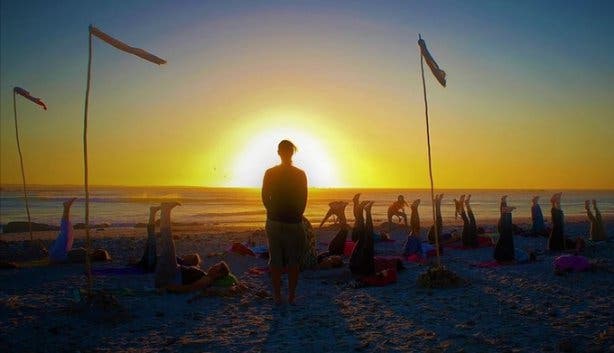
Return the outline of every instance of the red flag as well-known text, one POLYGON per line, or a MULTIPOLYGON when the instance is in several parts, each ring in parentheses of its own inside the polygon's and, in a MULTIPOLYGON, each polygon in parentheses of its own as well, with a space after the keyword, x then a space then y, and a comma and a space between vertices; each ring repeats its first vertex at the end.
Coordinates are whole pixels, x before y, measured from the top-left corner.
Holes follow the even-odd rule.
POLYGON ((93 26, 90 25, 89 29, 91 34, 94 35, 104 41, 118 49, 123 51, 137 56, 141 58, 156 64, 160 65, 166 63, 166 61, 142 49, 138 48, 132 47, 112 37, 93 26))
POLYGON ((419 39, 418 43, 420 47, 422 55, 426 61, 432 72, 436 78, 442 86, 446 87, 446 75, 445 71, 441 70, 438 65, 434 60, 427 48, 424 39, 419 39))
POLYGON ((45 103, 39 98, 32 96, 29 92, 22 88, 18 87, 14 87, 14 92, 35 103, 39 105, 45 110, 47 110, 47 107, 45 103))

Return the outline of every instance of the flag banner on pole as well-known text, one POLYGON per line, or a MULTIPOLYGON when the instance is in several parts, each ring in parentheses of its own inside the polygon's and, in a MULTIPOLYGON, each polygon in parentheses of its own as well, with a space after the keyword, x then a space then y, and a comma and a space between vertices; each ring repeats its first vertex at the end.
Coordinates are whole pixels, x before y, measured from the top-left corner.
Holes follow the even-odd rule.
POLYGON ((160 65, 166 63, 166 61, 142 49, 138 48, 132 47, 112 37, 93 26, 89 27, 91 35, 94 35, 102 40, 118 49, 123 51, 137 56, 141 58, 156 64, 160 65))
POLYGON ((436 78, 442 86, 446 87, 446 75, 445 71, 441 70, 438 65, 434 60, 432 56, 428 50, 425 42, 423 39, 419 39, 418 43, 420 47, 422 55, 426 61, 427 64, 436 78))
POLYGON ((39 98, 32 96, 29 92, 22 88, 18 87, 14 87, 14 92, 35 103, 39 105, 45 110, 47 110, 47 107, 45 103, 39 98))

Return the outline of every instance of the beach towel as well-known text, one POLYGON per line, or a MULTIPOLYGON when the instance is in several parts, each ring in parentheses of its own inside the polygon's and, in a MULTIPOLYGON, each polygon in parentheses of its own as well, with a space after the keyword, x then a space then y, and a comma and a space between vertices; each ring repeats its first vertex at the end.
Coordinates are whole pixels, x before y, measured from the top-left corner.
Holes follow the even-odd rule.
POLYGON ((360 282, 367 286, 385 286, 391 284, 396 283, 398 278, 396 268, 389 268, 382 271, 377 272, 373 275, 361 277, 360 282))
POLYGON ((228 274, 228 275, 221 278, 216 279, 212 284, 212 286, 216 287, 220 287, 227 288, 232 286, 238 283, 239 282, 237 278, 231 273, 228 274))
POLYGON ((249 248, 243 244, 236 242, 234 242, 228 250, 229 252, 233 252, 241 255, 252 256, 256 256, 256 254, 249 248))
POLYGON ((589 261, 586 257, 578 255, 561 255, 554 259, 553 264, 555 271, 577 271, 575 272, 585 271, 591 268, 591 265, 589 261))
POLYGON ((428 261, 426 257, 424 257, 420 254, 414 254, 407 256, 406 259, 409 262, 420 264, 426 264, 428 261))
POLYGON ((375 272, 379 272, 388 269, 393 268, 398 271, 399 271, 404 269, 401 258, 396 256, 378 256, 374 258, 374 262, 375 272))
POLYGON ((344 246, 343 253, 344 256, 351 256, 355 246, 355 243, 352 241, 346 241, 344 246))
POLYGON ((255 246, 251 247, 251 250, 257 255, 261 256, 265 254, 269 255, 268 254, 268 247, 265 245, 257 245, 259 246, 255 246))

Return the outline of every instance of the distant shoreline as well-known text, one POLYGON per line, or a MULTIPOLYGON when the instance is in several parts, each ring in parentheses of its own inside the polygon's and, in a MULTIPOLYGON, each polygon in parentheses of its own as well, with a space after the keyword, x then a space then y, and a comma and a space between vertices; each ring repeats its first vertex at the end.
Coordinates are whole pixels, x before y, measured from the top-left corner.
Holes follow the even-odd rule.
MULTIPOLYGON (((433 190, 440 191, 488 191, 492 192, 497 191, 502 191, 527 192, 531 191, 538 192, 563 192, 567 191, 571 192, 578 191, 582 192, 589 191, 614 192, 614 186, 603 188, 536 188, 496 187, 469 187, 465 188, 457 187, 438 187, 433 190)), ((150 188, 159 189, 163 188, 174 189, 194 189, 213 190, 217 189, 224 190, 234 189, 243 190, 248 190, 250 189, 259 190, 261 186, 207 186, 175 185, 89 185, 89 188, 99 189, 100 188, 133 188, 137 189, 150 188)), ((373 190, 377 191, 388 190, 402 190, 415 191, 430 190, 430 187, 370 187, 348 186, 332 186, 330 187, 308 187, 312 190, 353 190, 357 191, 366 190, 373 190)), ((83 188, 83 185, 75 184, 28 184, 26 188, 31 189, 58 188, 67 188, 72 189, 83 188)), ((10 183, 8 184, 0 184, 0 192, 6 189, 11 190, 17 189, 21 190, 23 185, 10 183)))

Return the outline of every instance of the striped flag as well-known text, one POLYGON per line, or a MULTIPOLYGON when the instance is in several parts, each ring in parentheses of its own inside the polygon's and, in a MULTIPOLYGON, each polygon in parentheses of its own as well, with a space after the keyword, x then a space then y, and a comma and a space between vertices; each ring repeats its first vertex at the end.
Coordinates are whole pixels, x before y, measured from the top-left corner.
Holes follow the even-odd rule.
POLYGON ((18 87, 14 87, 14 92, 35 103, 42 107, 45 110, 47 110, 47 107, 45 103, 39 98, 33 96, 26 90, 22 88, 18 87))
POLYGON ((90 25, 89 29, 91 34, 97 37, 118 49, 123 51, 137 56, 141 58, 156 64, 160 65, 166 63, 166 61, 142 49, 138 48, 132 47, 112 37, 93 26, 90 25))
POLYGON ((425 42, 423 39, 419 39, 418 43, 420 47, 422 56, 426 61, 432 72, 436 78, 442 86, 446 87, 446 75, 445 71, 441 70, 438 65, 434 60, 432 56, 428 50, 425 42))

